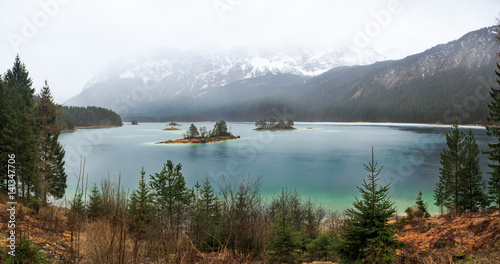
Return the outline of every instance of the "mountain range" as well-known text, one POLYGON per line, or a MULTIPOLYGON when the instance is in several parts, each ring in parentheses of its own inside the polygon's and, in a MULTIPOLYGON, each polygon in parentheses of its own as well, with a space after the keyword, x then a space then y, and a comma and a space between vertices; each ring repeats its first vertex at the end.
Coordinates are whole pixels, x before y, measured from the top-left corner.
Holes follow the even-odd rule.
POLYGON ((484 123, 487 112, 488 90, 494 83, 498 46, 494 36, 495 26, 470 32, 459 39, 433 47, 421 53, 395 60, 398 55, 378 53, 372 50, 363 50, 346 46, 337 48, 329 52, 319 52, 297 47, 280 47, 260 49, 238 48, 227 50, 212 49, 198 50, 159 49, 143 55, 116 61, 89 80, 80 94, 68 100, 65 105, 87 106, 92 105, 109 108, 117 112, 126 120, 135 119, 153 121, 194 121, 224 119, 231 121, 252 121, 271 118, 288 118, 299 121, 358 121, 451 123, 455 121, 462 123, 484 123))

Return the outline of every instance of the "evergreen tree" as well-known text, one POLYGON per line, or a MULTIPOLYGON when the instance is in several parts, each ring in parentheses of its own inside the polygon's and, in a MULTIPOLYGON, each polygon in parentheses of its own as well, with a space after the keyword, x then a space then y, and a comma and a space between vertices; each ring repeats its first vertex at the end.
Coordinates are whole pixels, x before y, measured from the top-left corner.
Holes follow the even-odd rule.
POLYGON ((134 262, 137 262, 138 244, 139 240, 146 231, 146 227, 150 222, 153 216, 154 209, 149 187, 145 179, 145 175, 144 166, 141 169, 141 180, 140 178, 138 189, 133 191, 130 197, 129 213, 131 221, 130 222, 130 228, 133 234, 134 239, 133 256, 134 262))
POLYGON ((415 202, 416 208, 416 209, 414 212, 414 214, 419 220, 423 218, 429 218, 430 216, 430 215, 427 209, 427 205, 425 203, 422 198, 422 193, 420 190, 419 193, 416 199, 416 204, 415 202))
POLYGON ((188 189, 181 171, 182 165, 180 164, 175 166, 169 159, 165 165, 164 163, 161 172, 150 176, 150 185, 153 199, 158 209, 159 217, 163 222, 162 224, 166 227, 172 239, 178 239, 181 233, 181 228, 185 222, 187 212, 192 200, 193 196, 192 190, 188 189))
POLYGON ((63 147, 59 141, 58 143, 58 137, 54 137, 52 140, 52 158, 51 156, 52 162, 52 175, 49 175, 48 180, 50 181, 49 194, 56 199, 60 199, 64 197, 65 191, 67 187, 67 175, 64 168, 65 163, 64 159, 65 155, 65 151, 63 147))
POLYGON ((0 154, 0 185, 3 189, 7 189, 8 171, 8 154, 13 153, 13 150, 11 142, 11 138, 12 136, 10 124, 11 122, 12 108, 10 100, 8 96, 8 91, 3 81, 3 78, 0 74, 0 154))
POLYGON ((102 200, 101 193, 100 195, 99 189, 96 184, 94 184, 90 192, 89 197, 89 203, 87 209, 87 215, 90 219, 94 219, 100 217, 102 208, 101 209, 102 200))
POLYGON ((221 216, 219 200, 212 187, 208 177, 206 177, 202 185, 197 184, 195 185, 197 196, 192 208, 190 216, 191 222, 190 220, 189 234, 195 244, 199 248, 204 251, 217 251, 221 245, 222 246, 220 241, 222 240, 220 226, 220 218, 221 216))
POLYGON ((436 186, 434 190, 434 195, 435 202, 434 204, 440 208, 440 214, 442 215, 444 212, 445 203, 447 199, 446 192, 447 192, 447 188, 446 183, 444 177, 441 177, 441 174, 437 183, 436 181, 436 186))
POLYGON ((470 129, 464 138, 463 145, 464 157, 462 174, 461 189, 462 197, 461 201, 463 204, 462 208, 466 211, 472 212, 484 207, 488 203, 488 199, 483 192, 482 184, 483 182, 482 175, 479 163, 479 148, 472 131, 470 129))
MULTIPOLYGON (((491 100, 488 105, 489 111, 489 115, 487 119, 492 125, 487 127, 486 125, 487 135, 495 138, 495 143, 488 143, 489 148, 488 155, 490 162, 488 165, 492 170, 489 174, 491 175, 490 179, 488 182, 489 188, 488 192, 492 200, 500 207, 500 126, 499 128, 500 121, 500 63, 497 63, 497 70, 495 71, 497 78, 497 87, 492 86, 490 92, 491 100)), ((497 39, 500 38, 500 33, 497 33, 497 39)))
POLYGON ((191 124, 191 125, 188 132, 188 137, 191 138, 195 138, 199 136, 199 134, 198 130, 194 124, 191 124))
POLYGON ((62 198, 65 192, 67 175, 64 171, 64 150, 58 141, 58 137, 60 133, 60 128, 56 122, 57 112, 57 108, 53 101, 49 86, 45 80, 45 86, 43 87, 39 96, 40 99, 35 108, 37 129, 37 169, 35 187, 36 196, 41 199, 46 203, 47 199, 47 195, 51 195, 57 198, 62 198))
POLYGON ((213 133, 216 136, 226 136, 230 134, 228 130, 226 122, 222 120, 219 121, 218 120, 214 126, 213 133))
POLYGON ((441 165, 438 185, 440 188, 444 187, 444 189, 435 189, 435 196, 439 195, 439 192, 443 192, 443 202, 446 207, 456 213, 460 212, 462 210, 460 200, 460 187, 462 164, 464 159, 462 149, 462 143, 464 135, 459 129, 456 123, 446 135, 446 140, 448 149, 443 149, 441 156, 441 165))
MULTIPOLYGON (((16 195, 20 194, 24 198, 30 199, 31 190, 35 180, 36 162, 36 155, 37 151, 36 144, 36 130, 33 98, 35 90, 32 86, 32 81, 25 66, 21 61, 19 55, 17 55, 12 68, 8 70, 4 77, 4 93, 6 105, 2 107, 4 111, 2 131, 3 144, 8 145, 1 149, 16 155, 16 168, 17 182, 21 188, 20 192, 16 191, 16 195)), ((2 159, 4 159, 6 155, 2 155, 2 159)), ((6 173, 6 169, 1 173, 6 173)))
POLYGON ((288 203, 290 192, 285 192, 282 188, 282 194, 274 200, 273 205, 278 206, 276 214, 277 214, 272 224, 271 240, 267 246, 271 253, 270 254, 274 261, 280 263, 291 263, 297 261, 298 255, 293 251, 299 247, 300 243, 298 239, 298 234, 293 229, 292 224, 293 218, 291 205, 288 203))
POLYGON ((434 191, 435 204, 441 207, 444 205, 452 212, 456 214, 471 211, 476 211, 480 208, 484 208, 489 203, 487 198, 483 191, 482 184, 483 181, 479 164, 479 148, 471 129, 466 135, 460 131, 456 123, 446 135, 448 149, 444 149, 441 155, 441 165, 439 178, 434 191))
POLYGON ((377 170, 377 163, 374 163, 373 152, 372 148, 372 161, 364 167, 369 172, 368 181, 363 180, 362 187, 357 187, 362 196, 361 200, 356 199, 353 204, 354 208, 349 209, 345 211, 346 216, 345 225, 340 234, 340 239, 336 249, 341 259, 346 262, 351 263, 363 262, 370 263, 391 263, 395 261, 396 257, 396 249, 400 248, 404 245, 394 238, 393 227, 386 223, 395 212, 394 203, 390 201, 388 195, 389 185, 381 186, 377 183, 382 167, 377 170))

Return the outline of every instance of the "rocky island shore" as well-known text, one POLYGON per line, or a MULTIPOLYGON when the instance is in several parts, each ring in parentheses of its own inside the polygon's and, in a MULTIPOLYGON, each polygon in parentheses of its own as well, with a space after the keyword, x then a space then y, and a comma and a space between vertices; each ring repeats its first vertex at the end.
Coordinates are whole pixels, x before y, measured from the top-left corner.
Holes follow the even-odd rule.
MULTIPOLYGON (((183 139, 170 139, 163 141, 155 143, 157 144, 195 144, 218 143, 236 139, 240 139, 240 136, 235 136, 227 129, 227 125, 225 121, 222 120, 215 123, 213 130, 207 131, 206 127, 200 127, 199 131, 198 128, 192 123, 190 127, 186 132, 183 139)), ((177 130, 179 129, 173 128, 162 129, 165 130, 177 130)))

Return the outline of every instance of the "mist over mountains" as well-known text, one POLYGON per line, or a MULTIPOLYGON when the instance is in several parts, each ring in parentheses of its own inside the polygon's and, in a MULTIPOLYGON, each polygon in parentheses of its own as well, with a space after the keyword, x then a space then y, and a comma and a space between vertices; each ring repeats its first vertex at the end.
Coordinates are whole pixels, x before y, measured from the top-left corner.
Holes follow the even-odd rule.
POLYGON ((233 121, 253 121, 264 118, 279 117, 291 118, 298 121, 370 121, 451 123, 456 120, 462 123, 484 122, 487 112, 488 88, 494 81, 497 45, 492 27, 471 32, 457 40, 431 48, 421 53, 397 60, 387 60, 394 58, 393 54, 380 54, 371 50, 362 50, 352 47, 340 47, 331 52, 317 52, 298 47, 258 49, 236 48, 229 50, 196 50, 158 49, 144 55, 116 61, 89 80, 80 94, 67 101, 65 105, 87 106, 92 105, 109 108, 117 112, 125 119, 194 121, 223 119, 233 121))

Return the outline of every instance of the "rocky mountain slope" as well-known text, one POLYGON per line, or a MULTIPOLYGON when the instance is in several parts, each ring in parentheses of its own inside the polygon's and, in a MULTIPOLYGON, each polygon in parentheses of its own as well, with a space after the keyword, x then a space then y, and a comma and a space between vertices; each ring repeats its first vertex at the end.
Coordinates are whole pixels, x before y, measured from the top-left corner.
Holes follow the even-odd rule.
POLYGON ((261 49, 239 48, 228 50, 213 49, 193 50, 186 51, 166 48, 155 50, 146 54, 113 62, 110 66, 97 74, 86 84, 82 93, 68 100, 64 105, 73 105, 80 106, 95 105, 113 109, 123 115, 127 115, 123 108, 133 112, 138 108, 153 103, 161 101, 175 102, 213 95, 215 89, 232 83, 259 77, 267 75, 279 75, 284 74, 297 76, 301 80, 316 76, 338 66, 368 64, 390 58, 396 55, 383 55, 371 50, 363 50, 345 47, 339 47, 327 52, 310 50, 298 47, 270 47, 261 49))
POLYGON ((423 52, 400 60, 381 62, 366 66, 336 68, 307 81, 304 96, 310 99, 303 108, 308 108, 309 113, 302 111, 306 116, 315 111, 318 119, 328 119, 360 121, 440 122, 451 123, 456 120, 463 123, 483 121, 487 113, 486 108, 490 86, 494 84, 494 72, 496 68, 498 45, 494 36, 494 28, 490 27, 471 32, 457 40, 436 46, 423 52), (321 102, 321 108, 313 106, 313 102, 321 102))

